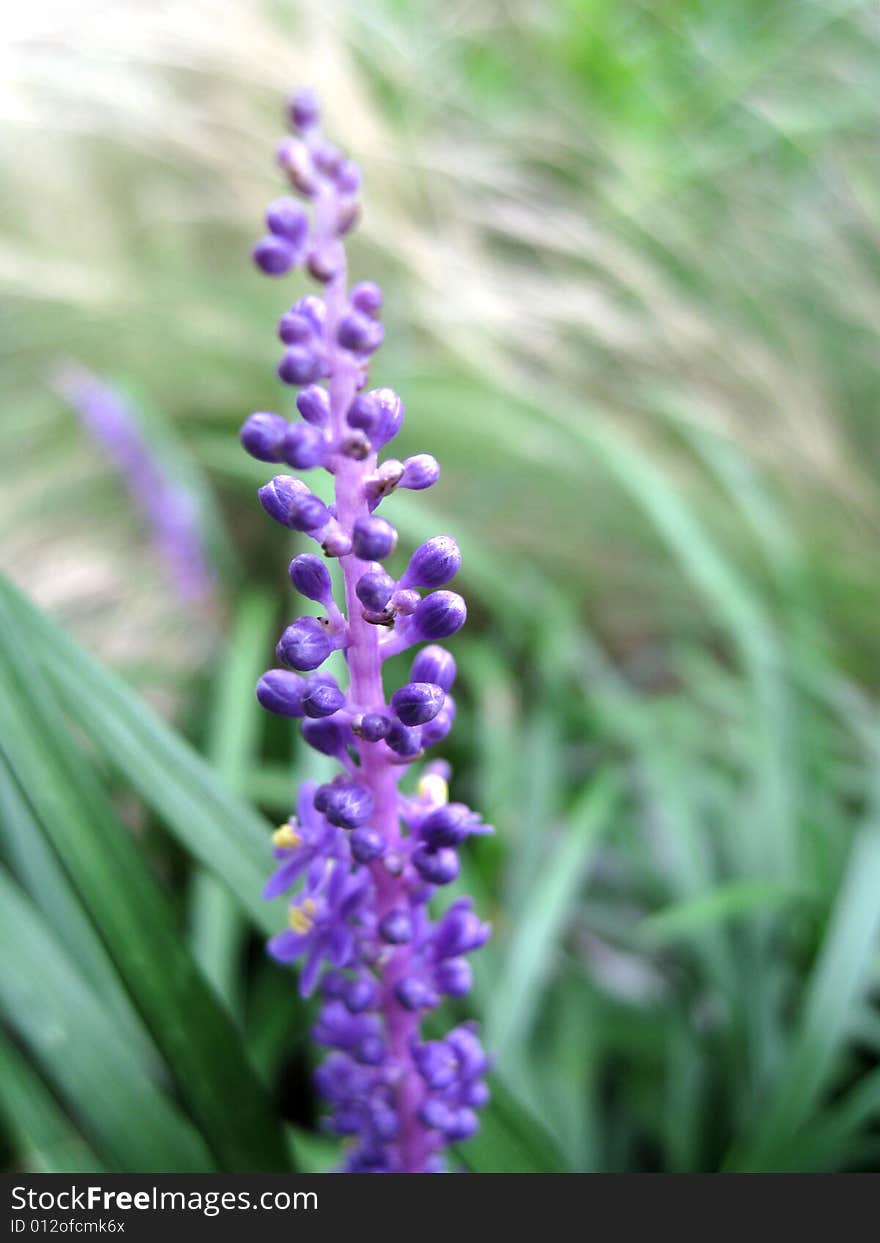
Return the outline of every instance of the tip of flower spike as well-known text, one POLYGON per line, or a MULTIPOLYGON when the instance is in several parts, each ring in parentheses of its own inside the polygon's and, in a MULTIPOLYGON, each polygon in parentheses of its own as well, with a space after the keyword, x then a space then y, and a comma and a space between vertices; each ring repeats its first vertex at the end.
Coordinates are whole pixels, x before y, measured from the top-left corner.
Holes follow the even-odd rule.
POLYGON ((288 101, 287 108, 287 116, 290 123, 296 130, 305 131, 314 127, 320 121, 320 110, 316 93, 310 87, 301 87, 294 92, 288 101))

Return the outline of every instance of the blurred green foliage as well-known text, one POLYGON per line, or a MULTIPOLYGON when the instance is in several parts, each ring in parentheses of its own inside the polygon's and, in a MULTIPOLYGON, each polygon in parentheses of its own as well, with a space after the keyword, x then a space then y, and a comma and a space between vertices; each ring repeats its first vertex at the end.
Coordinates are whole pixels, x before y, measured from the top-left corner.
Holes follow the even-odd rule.
POLYGON ((462 882, 497 928, 479 962, 474 1004, 497 1056, 493 1106, 460 1160, 472 1170, 860 1170, 880 1162, 880 718, 878 714, 878 264, 880 27, 874 6, 838 0, 623 3, 601 0, 442 6, 373 0, 369 3, 229 4, 116 5, 96 22, 33 9, 12 27, 0 111, 6 216, 0 263, 5 303, 0 434, 0 858, 0 1108, 7 1165, 31 1170, 328 1168, 334 1153, 316 1129, 308 1008, 259 946, 282 916, 258 897, 269 862, 267 825, 288 813, 297 781, 317 763, 253 702, 253 683, 294 604, 284 590, 285 543, 258 512, 253 493, 267 472, 239 451, 235 430, 250 409, 278 408, 273 320, 299 287, 258 280, 246 259, 263 204, 278 188, 270 160, 281 94, 302 79, 323 89, 332 135, 366 166, 366 220, 352 247, 353 271, 385 285, 387 340, 374 374, 401 391, 409 409, 400 452, 432 451, 445 469, 433 493, 388 502, 406 546, 444 529, 460 539, 471 621, 454 648, 462 670, 459 719, 447 745, 457 796, 474 802, 499 831, 474 849, 462 882), (202 499, 222 586, 196 618, 173 599, 122 489, 51 390, 53 368, 68 355, 123 383, 202 499))

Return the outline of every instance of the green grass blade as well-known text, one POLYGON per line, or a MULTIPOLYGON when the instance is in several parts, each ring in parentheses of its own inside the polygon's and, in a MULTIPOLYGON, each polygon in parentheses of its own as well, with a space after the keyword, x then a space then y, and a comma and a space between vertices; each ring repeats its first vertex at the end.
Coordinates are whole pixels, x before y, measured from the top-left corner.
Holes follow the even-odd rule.
POLYGON ((0 962, 0 1003, 5 1021, 25 1043, 109 1167, 126 1171, 209 1170, 214 1166, 208 1151, 195 1129, 157 1089, 119 1033, 112 1017, 80 976, 75 965, 46 930, 43 919, 4 872, 0 870, 0 939, 6 947, 15 945, 15 953, 4 953, 0 962))
POLYGON ((836 1057, 845 1042, 849 1017, 861 994, 880 925, 880 826, 870 824, 855 840, 822 948, 808 984, 801 1021, 782 1074, 750 1142, 732 1157, 732 1169, 763 1170, 784 1166, 786 1147, 817 1103, 833 1074, 836 1057))
POLYGON ((492 1100, 481 1116, 481 1128, 477 1136, 458 1149, 458 1155, 471 1171, 479 1173, 507 1173, 566 1172, 568 1167, 555 1142, 538 1118, 523 1106, 506 1087, 498 1074, 491 1077, 492 1100))
POLYGON ((53 1173, 75 1172, 80 1173, 100 1172, 105 1168, 82 1136, 71 1123, 37 1073, 0 1027, 0 1112, 19 1149, 21 1166, 27 1171, 53 1173))
MULTIPOLYGON (((228 644, 226 659, 220 659, 206 747, 208 758, 225 785, 234 794, 241 795, 257 749, 262 714, 253 689, 263 668, 275 609, 270 597, 248 592, 242 598, 228 644)), ((240 966, 245 930, 240 904, 226 883, 202 868, 193 877, 190 899, 190 941, 194 956, 211 984, 233 1013, 241 1011, 240 966)))
POLYGON ((64 731, 63 715, 29 658, 31 632, 22 633, 13 610, 0 598, 0 733, 6 758, 20 785, 28 790, 43 829, 77 889, 184 1098, 223 1168, 234 1170, 286 1169, 285 1141, 258 1080, 248 1063, 239 1037, 183 947, 168 906, 148 871, 144 868, 131 839, 113 815, 98 782, 64 731), (234 1115, 225 1101, 235 1101, 234 1115))
POLYGON ((260 897, 271 862, 269 827, 261 817, 225 789, 209 765, 117 676, 90 656, 58 626, 0 577, 0 604, 27 631, 29 652, 48 676, 63 705, 105 759, 156 814, 193 857, 228 884, 256 924, 268 932, 278 931, 279 917, 260 897))
POLYGON ((522 1043, 540 1006, 542 978, 552 964, 559 939, 565 928, 582 887, 587 858, 600 833, 607 825, 617 798, 617 782, 611 774, 605 773, 595 777, 585 796, 566 821, 566 831, 533 879, 528 902, 521 912, 491 997, 487 1019, 487 1041, 502 1061, 522 1043))

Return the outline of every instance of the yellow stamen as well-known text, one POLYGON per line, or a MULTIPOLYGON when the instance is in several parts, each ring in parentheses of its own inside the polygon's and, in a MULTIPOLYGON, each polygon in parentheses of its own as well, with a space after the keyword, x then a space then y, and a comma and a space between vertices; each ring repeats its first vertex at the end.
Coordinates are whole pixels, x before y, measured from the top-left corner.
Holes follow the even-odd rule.
POLYGON ((288 915, 289 925, 296 933, 302 935, 310 931, 314 923, 314 916, 316 912, 316 905, 312 899, 306 898, 300 906, 290 906, 288 915))
POLYGON ((273 834, 273 844, 279 848, 286 848, 291 849, 297 847, 301 844, 302 838, 293 828, 289 823, 280 826, 273 834))
POLYGON ((443 805, 448 802, 448 784, 439 774, 430 773, 423 776, 418 783, 417 792, 419 798, 427 801, 436 806, 443 805))

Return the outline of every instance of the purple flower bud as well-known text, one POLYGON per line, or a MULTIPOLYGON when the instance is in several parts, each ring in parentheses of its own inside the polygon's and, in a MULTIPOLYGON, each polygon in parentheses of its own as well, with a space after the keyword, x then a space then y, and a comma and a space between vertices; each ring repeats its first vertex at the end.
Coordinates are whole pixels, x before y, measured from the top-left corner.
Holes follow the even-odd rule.
POLYGON ((388 747, 397 754, 404 758, 411 758, 419 754, 422 748, 422 738, 420 729, 407 726, 397 720, 390 724, 385 740, 388 747))
POLYGON ((401 590, 395 591, 391 599, 389 606, 392 610, 405 616, 411 615, 416 609, 421 601, 420 593, 416 590, 401 590))
POLYGON ((312 468, 322 463, 327 452, 327 445, 323 432, 317 427, 305 423, 289 427, 286 434, 283 447, 284 460, 296 469, 304 470, 312 468))
POLYGON ((332 646, 326 630, 319 620, 313 617, 302 617, 285 629, 276 648, 276 654, 284 664, 301 671, 310 671, 320 666, 332 650, 332 646))
POLYGON ((317 385, 310 385, 300 390, 296 398, 296 404, 300 414, 308 423, 318 427, 325 427, 329 421, 330 413, 329 397, 327 390, 317 385))
POLYGON ((412 863, 421 878, 432 885, 441 885, 450 883, 457 878, 460 868, 458 856, 455 850, 448 848, 433 850, 424 845, 419 845, 413 853, 412 863))
POLYGON ((323 503, 300 481, 291 476, 278 476, 257 491, 260 501, 267 513, 282 525, 307 533, 321 529, 329 521, 330 515, 323 503))
POLYGON ((452 1125, 453 1119, 453 1112, 445 1101, 429 1097, 422 1104, 419 1111, 419 1119, 429 1128, 445 1132, 448 1126, 452 1125))
POLYGON ((268 276, 279 277, 288 273, 294 265, 296 258, 296 253, 289 242, 270 234, 261 239, 252 250, 252 257, 255 264, 268 276))
POLYGON ((381 309, 383 300, 381 288, 375 283, 370 281, 364 281, 354 286, 351 292, 350 299, 352 304, 359 312, 372 317, 377 315, 381 309))
POLYGON ((376 742, 384 739, 387 735, 391 726, 390 720, 382 714, 376 713, 368 713, 361 718, 359 729, 361 737, 368 742, 376 742))
POLYGON ((420 826, 420 834, 423 840, 428 846, 433 848, 458 845, 467 837, 476 818, 469 808, 460 803, 448 803, 437 808, 427 815, 420 826))
POLYGON ((298 130, 304 131, 312 128, 318 123, 320 113, 317 99, 313 91, 308 88, 300 88, 291 98, 288 103, 288 116, 291 124, 298 130))
POLYGON ((351 781, 343 781, 319 788, 326 792, 323 811, 328 821, 338 827, 346 829, 354 829, 366 823, 372 815, 374 806, 373 797, 368 788, 351 781))
POLYGON ((343 995, 344 1002, 348 1010, 355 1015, 372 1008, 377 1004, 379 991, 374 981, 369 977, 365 975, 348 982, 343 995))
POLYGON ((461 596, 451 591, 439 590, 425 597, 412 616, 408 621, 412 628, 411 634, 417 640, 438 640, 446 638, 457 632, 465 623, 467 612, 465 603, 461 596))
POLYGON ((344 348, 357 353, 370 353, 375 351, 381 343, 383 335, 382 325, 377 321, 357 311, 352 311, 343 316, 337 331, 337 340, 344 348))
POLYGON ((381 833, 363 825, 353 831, 349 840, 352 854, 356 861, 362 864, 366 864, 380 857, 384 854, 386 846, 385 840, 381 833))
POLYGON ((351 540, 342 527, 333 520, 322 536, 322 547, 327 557, 340 557, 348 555, 351 551, 351 540))
POLYGON ((454 683, 456 672, 456 664, 451 654, 437 645, 429 645, 422 649, 416 656, 412 664, 410 675, 412 681, 434 683, 448 692, 454 683))
POLYGON ((459 1108, 453 1112, 450 1120, 443 1128, 447 1140, 452 1143, 462 1142, 470 1138, 478 1132, 479 1126, 478 1118, 472 1109, 466 1108, 459 1108))
POLYGON ((405 588, 411 587, 432 588, 441 586, 453 578, 461 566, 461 554, 457 544, 453 538, 448 536, 437 536, 420 545, 413 554, 406 571, 400 580, 400 587, 405 588))
POLYGON ((315 334, 314 327, 310 319, 295 310, 291 309, 283 314, 278 321, 278 335, 282 342, 289 345, 299 344, 306 345, 311 343, 315 334))
POLYGON ((445 700, 445 694, 441 687, 433 683, 414 682, 404 685, 391 696, 391 706, 400 721, 406 726, 417 726, 432 720, 442 708, 445 700))
POLYGON ((360 394, 355 399, 347 414, 347 420, 350 426, 363 430, 369 438, 374 448, 380 448, 397 434, 403 421, 404 409, 400 398, 391 389, 383 388, 360 394))
POLYGON ((348 985, 349 981, 342 971, 328 971, 324 976, 321 983, 321 993, 324 998, 329 999, 341 999, 343 996, 348 985))
POLYGON ((412 1011, 435 1006, 438 1002, 437 995, 420 979, 411 976, 402 978, 395 986, 394 994, 399 1003, 406 1009, 412 1011))
POLYGON ((396 546, 397 534, 391 524, 381 518, 368 517, 356 519, 352 531, 352 544, 354 555, 363 561, 379 561, 390 555, 396 546))
POLYGON ((302 250, 308 231, 308 216, 299 203, 291 197, 283 197, 275 200, 267 208, 265 220, 270 233, 288 242, 295 251, 302 250))
POLYGON ((338 242, 329 242, 314 246, 308 252, 306 263, 309 272, 314 278, 322 283, 327 283, 343 269, 344 263, 344 254, 342 248, 338 242))
POLYGON ((346 724, 337 717, 304 720, 302 727, 302 734, 305 741, 314 749, 328 756, 337 757, 344 755, 349 733, 346 724))
POLYGON ((387 1050, 384 1042, 381 1037, 374 1035, 364 1036, 354 1050, 357 1060, 363 1064, 374 1066, 381 1065, 385 1058, 387 1050))
POLYGON ((375 509, 384 497, 394 491, 403 472, 403 464, 395 459, 387 459, 379 465, 374 473, 365 480, 364 487, 371 511, 375 509))
POLYGON ((463 958, 449 958, 440 962, 435 969, 434 978, 437 986, 444 995, 455 997, 461 997, 470 992, 473 981, 473 973, 469 962, 463 958))
POLYGON ((412 918, 408 911, 401 909, 395 909, 387 914, 379 923, 378 929, 382 939, 391 944, 404 944, 411 940, 413 931, 412 918))
POLYGON ((377 433, 371 436, 374 447, 378 448, 392 440, 398 433, 402 425, 404 417, 404 405, 400 398, 392 389, 385 387, 373 391, 372 395, 379 405, 381 412, 381 417, 377 433))
POLYGON ((453 1049, 443 1041, 428 1041, 413 1047, 413 1059, 419 1073, 429 1088, 436 1090, 441 1090, 450 1086, 455 1082, 458 1074, 458 1064, 453 1049))
POLYGON ((440 473, 440 468, 435 458, 427 454, 419 454, 405 460, 403 474, 399 482, 399 486, 412 490, 424 490, 434 485, 438 480, 440 473))
POLYGON ((346 415, 347 423, 353 428, 361 430, 370 438, 380 425, 382 414, 381 406, 374 398, 372 393, 363 393, 356 395, 346 415))
POLYGON ((336 146, 325 138, 318 138, 311 143, 311 150, 316 166, 327 176, 334 177, 342 162, 342 154, 336 146))
POLYGON ((474 1025, 463 1025, 453 1029, 446 1037, 446 1041, 453 1049, 459 1064, 462 1078, 472 1080, 484 1075, 489 1069, 489 1062, 474 1029, 474 1025))
POLYGON ((486 923, 481 922, 472 909, 471 899, 462 898, 452 904, 434 930, 434 956, 438 960, 460 956, 480 947, 488 940, 491 933, 491 927, 486 923))
POLYGON ((257 412, 250 415, 243 424, 240 433, 240 440, 244 448, 252 457, 265 462, 277 462, 282 460, 283 443, 289 426, 286 420, 279 415, 269 412, 257 412))
POLYGON ((329 606, 333 600, 332 583, 330 574, 324 562, 317 556, 308 553, 296 556, 290 563, 288 572, 292 584, 299 593, 310 600, 329 606))
POLYGON ((379 1139, 386 1142, 395 1139, 399 1131, 399 1123, 396 1115, 390 1107, 383 1105, 374 1105, 370 1111, 370 1119, 373 1131, 379 1139))
POLYGON ((316 351, 302 345, 292 345, 287 348, 277 369, 278 376, 285 383, 293 386, 310 384, 321 376, 321 363, 316 351))
POLYGON ((422 740, 423 746, 427 747, 435 745, 444 739, 451 730, 455 717, 455 703, 451 696, 447 693, 444 706, 435 718, 422 727, 422 740))
POLYGON ((288 177, 292 185, 304 195, 309 197, 314 194, 317 187, 317 179, 314 164, 305 143, 297 139, 288 138, 282 141, 277 148, 276 157, 278 163, 288 177))
POLYGON ((302 708, 305 715, 310 718, 322 718, 331 716, 345 705, 345 697, 335 680, 328 675, 320 680, 310 678, 302 698, 302 708))
POLYGON ((265 709, 276 714, 291 717, 303 717, 302 699, 306 684, 297 674, 281 669, 274 669, 266 672, 259 680, 256 690, 258 700, 265 709))
POLYGON ((490 1093, 486 1084, 481 1079, 468 1084, 462 1093, 462 1098, 465 1104, 473 1108, 482 1108, 486 1106, 490 1099, 490 1093))
POLYGON ((334 178, 336 188, 341 195, 349 196, 356 195, 361 186, 362 176, 360 167, 353 160, 344 160, 337 169, 334 178))
POLYGON ((395 585, 394 580, 383 570, 368 571, 361 576, 356 585, 356 595, 366 609, 377 613, 382 611, 393 593, 395 585))

